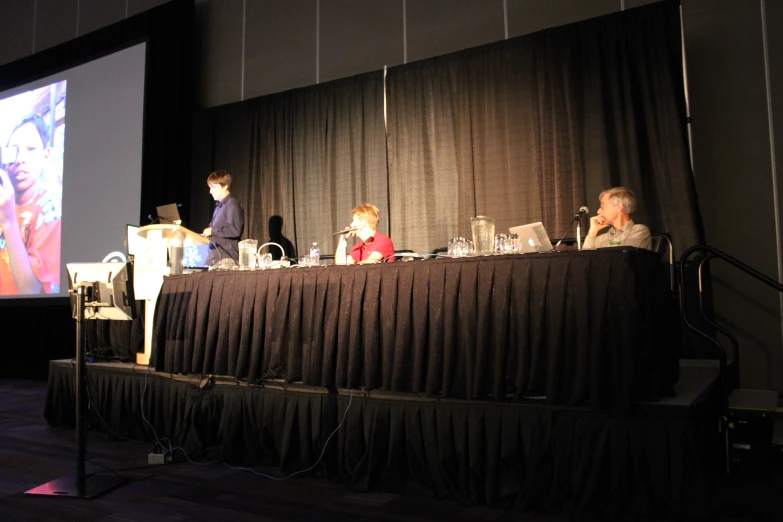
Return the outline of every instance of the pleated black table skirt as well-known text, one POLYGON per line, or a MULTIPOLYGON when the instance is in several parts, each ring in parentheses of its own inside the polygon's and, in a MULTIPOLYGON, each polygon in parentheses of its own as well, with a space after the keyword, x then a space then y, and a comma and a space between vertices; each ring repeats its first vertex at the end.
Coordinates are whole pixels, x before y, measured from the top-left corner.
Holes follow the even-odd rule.
POLYGON ((297 268, 264 271, 199 273, 165 278, 155 315, 153 361, 156 371, 226 375, 253 382, 276 377, 316 386, 413 392, 456 398, 505 400, 545 395, 549 404, 628 410, 635 400, 656 400, 677 381, 681 334, 676 305, 658 255, 648 251, 615 248, 591 251, 425 260, 380 265, 297 268))

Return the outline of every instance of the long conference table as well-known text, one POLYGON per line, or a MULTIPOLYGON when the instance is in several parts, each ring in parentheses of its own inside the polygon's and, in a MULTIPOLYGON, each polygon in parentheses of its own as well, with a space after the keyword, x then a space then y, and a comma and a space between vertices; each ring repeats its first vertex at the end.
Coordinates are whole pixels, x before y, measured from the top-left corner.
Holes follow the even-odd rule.
POLYGON ((651 251, 617 248, 597 250, 425 260, 356 266, 330 266, 259 271, 203 272, 165 278, 156 309, 152 361, 157 372, 224 375, 254 384, 273 378, 315 386, 414 393, 446 398, 505 401, 544 396, 548 404, 628 411, 636 400, 656 400, 669 392, 678 379, 681 332, 676 304, 659 256, 651 251))

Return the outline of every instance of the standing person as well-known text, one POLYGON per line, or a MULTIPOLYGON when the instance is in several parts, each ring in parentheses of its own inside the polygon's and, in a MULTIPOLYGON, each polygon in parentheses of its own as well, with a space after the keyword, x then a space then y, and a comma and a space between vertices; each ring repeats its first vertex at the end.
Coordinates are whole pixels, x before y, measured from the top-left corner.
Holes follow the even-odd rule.
POLYGON ((346 232, 341 234, 335 256, 335 264, 370 264, 384 261, 393 262, 394 246, 389 237, 377 231, 377 227, 379 220, 379 209, 374 205, 366 203, 356 207, 352 211, 352 221, 350 226, 346 228, 346 232), (347 237, 357 236, 360 240, 354 246, 346 257, 347 237))
POLYGON ((231 175, 226 170, 217 170, 209 175, 207 181, 210 193, 216 202, 216 206, 209 227, 204 230, 202 235, 209 238, 210 242, 209 256, 206 263, 210 265, 224 258, 230 258, 237 262, 239 257, 238 242, 244 231, 244 210, 242 205, 230 192, 232 181, 231 175))
POLYGON ((0 295, 13 295, 56 294, 60 292, 61 207, 62 197, 60 188, 46 186, 42 177, 50 158, 49 130, 42 118, 35 113, 23 117, 11 133, 7 145, 10 150, 15 149, 16 157, 5 165, 0 165, 0 295))
POLYGON ((650 230, 647 226, 635 223, 629 215, 636 210, 636 198, 632 191, 624 187, 615 187, 602 192, 599 197, 601 205, 598 211, 598 215, 590 218, 590 227, 584 243, 584 249, 591 249, 615 246, 630 246, 652 250, 650 230), (609 228, 606 233, 599 235, 600 231, 609 228))

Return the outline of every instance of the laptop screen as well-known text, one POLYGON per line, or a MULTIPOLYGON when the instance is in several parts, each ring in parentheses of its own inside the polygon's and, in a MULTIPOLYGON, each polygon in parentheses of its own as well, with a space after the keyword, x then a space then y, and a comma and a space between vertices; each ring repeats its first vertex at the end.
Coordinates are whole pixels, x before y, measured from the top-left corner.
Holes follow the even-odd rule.
POLYGON ((185 245, 183 248, 183 262, 184 268, 195 269, 208 269, 207 259, 208 259, 211 244, 202 244, 200 245, 185 245))
POLYGON ((178 212, 178 205, 175 203, 165 205, 156 207, 159 220, 160 224, 178 224, 182 221, 178 212))
POLYGON ((525 253, 530 252, 547 252, 554 248, 542 222, 538 222, 510 228, 510 233, 520 235, 520 250, 525 253))

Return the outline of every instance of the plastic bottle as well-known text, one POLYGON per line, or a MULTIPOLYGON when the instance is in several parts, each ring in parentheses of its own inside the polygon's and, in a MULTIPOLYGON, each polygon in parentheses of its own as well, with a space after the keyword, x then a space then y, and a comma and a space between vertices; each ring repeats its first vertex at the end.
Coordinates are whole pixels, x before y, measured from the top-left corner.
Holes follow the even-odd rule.
POLYGON ((317 243, 314 242, 310 250, 310 258, 311 266, 319 266, 320 262, 320 251, 317 243))

